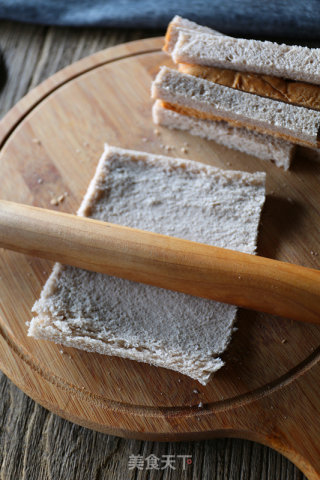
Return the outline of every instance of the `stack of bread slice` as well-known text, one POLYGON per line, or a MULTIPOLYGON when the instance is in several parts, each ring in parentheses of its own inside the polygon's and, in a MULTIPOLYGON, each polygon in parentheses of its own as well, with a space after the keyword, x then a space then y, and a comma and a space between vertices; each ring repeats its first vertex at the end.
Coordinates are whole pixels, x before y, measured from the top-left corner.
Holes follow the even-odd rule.
POLYGON ((320 49, 273 43, 274 42, 233 38, 177 16, 170 23, 166 33, 164 50, 170 55, 178 68, 174 69, 162 66, 152 85, 152 97, 156 100, 153 107, 153 119, 156 124, 187 131, 191 134, 206 138, 265 160, 273 160, 276 165, 288 169, 294 153, 295 145, 300 145, 313 148, 319 148, 320 108, 320 49))

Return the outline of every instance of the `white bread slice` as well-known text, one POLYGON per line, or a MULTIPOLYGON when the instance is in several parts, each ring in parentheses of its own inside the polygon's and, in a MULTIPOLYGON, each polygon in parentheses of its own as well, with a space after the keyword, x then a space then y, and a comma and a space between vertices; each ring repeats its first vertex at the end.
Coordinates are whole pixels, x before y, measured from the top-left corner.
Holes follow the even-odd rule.
POLYGON ((180 72, 163 66, 153 82, 151 92, 153 99, 160 99, 166 102, 199 111, 218 119, 236 123, 237 125, 257 130, 264 134, 277 136, 293 143, 314 147, 318 147, 318 135, 320 124, 320 113, 310 109, 259 96, 221 85, 215 84, 207 80, 180 72))
POLYGON ((274 42, 233 38, 222 35, 215 35, 191 31, 179 31, 178 39, 172 52, 172 57, 175 63, 187 63, 228 68, 241 71, 268 74, 280 77, 317 84, 320 84, 320 49, 284 44, 278 44, 274 42))
MULTIPOLYGON (((232 334, 237 308, 233 306, 75 268, 56 264, 33 309, 35 313, 29 328, 29 335, 39 339, 51 340, 64 345, 108 355, 115 355, 178 371, 206 384, 212 373, 222 366, 223 362, 219 356, 227 347, 232 334)), ((265 174, 225 171, 195 162, 111 147, 106 147, 78 214, 133 227, 251 253, 255 252, 258 226, 261 209, 265 198, 265 174)))
POLYGON ((223 121, 203 120, 188 115, 184 115, 170 109, 164 107, 161 100, 155 100, 152 111, 154 123, 173 129, 188 131, 188 133, 210 140, 212 140, 227 147, 252 155, 263 160, 271 160, 275 162, 276 166, 281 167, 285 170, 289 169, 294 153, 296 147, 291 143, 244 128, 235 127, 223 121))
POLYGON ((167 31, 165 37, 165 44, 163 48, 164 51, 170 54, 173 50, 178 39, 179 31, 194 32, 217 35, 222 35, 221 33, 212 29, 208 27, 202 26, 194 22, 176 15, 171 21, 168 26, 167 31))

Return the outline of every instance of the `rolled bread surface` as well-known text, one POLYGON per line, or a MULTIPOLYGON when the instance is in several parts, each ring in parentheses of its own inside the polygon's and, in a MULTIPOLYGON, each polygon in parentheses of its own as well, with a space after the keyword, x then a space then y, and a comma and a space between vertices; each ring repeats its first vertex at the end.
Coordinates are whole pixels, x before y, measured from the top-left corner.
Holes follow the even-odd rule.
MULTIPOLYGON (((51 340, 59 344, 108 355, 115 355, 178 371, 206 384, 213 373, 224 364, 220 356, 229 344, 236 316, 237 307, 67 266, 56 264, 42 291, 40 298, 33 307, 34 316, 29 327, 29 335, 39 339, 51 340)), ((107 146, 79 210, 77 214, 133 227, 251 253, 255 252, 260 213, 265 197, 265 174, 226 171, 183 159, 177 159, 107 146)))

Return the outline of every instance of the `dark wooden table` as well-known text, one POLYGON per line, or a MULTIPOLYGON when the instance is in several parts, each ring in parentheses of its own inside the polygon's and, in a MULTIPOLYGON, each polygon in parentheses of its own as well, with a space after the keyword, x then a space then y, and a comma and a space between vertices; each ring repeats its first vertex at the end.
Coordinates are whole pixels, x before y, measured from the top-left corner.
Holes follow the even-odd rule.
MULTIPOLYGON (((235 439, 215 439, 204 441, 176 443, 162 443, 127 440, 95 432, 63 420, 38 405, 19 390, 0 371, 0 478, 4 480, 58 480, 143 479, 154 480, 158 479, 273 480, 301 480, 306 478, 292 463, 271 449, 252 442, 235 439), (152 454, 163 460, 165 455, 192 455, 192 464, 183 470, 183 462, 176 460, 172 468, 158 469, 129 469, 129 455, 146 457, 152 454)), ((164 32, 134 30, 78 29, 24 25, 0 20, 0 118, 4 115, 18 100, 39 83, 60 69, 81 58, 106 47, 132 40, 163 34, 164 32)))

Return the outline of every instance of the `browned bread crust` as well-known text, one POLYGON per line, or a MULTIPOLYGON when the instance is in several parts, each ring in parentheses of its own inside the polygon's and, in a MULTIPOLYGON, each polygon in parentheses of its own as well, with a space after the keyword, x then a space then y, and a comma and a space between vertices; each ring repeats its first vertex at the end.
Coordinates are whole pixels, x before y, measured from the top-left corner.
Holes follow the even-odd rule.
POLYGON ((267 75, 262 75, 251 73, 240 72, 232 70, 215 67, 206 67, 199 65, 183 64, 179 64, 179 71, 211 81, 215 83, 258 95, 317 110, 320 110, 320 87, 304 82, 298 82, 267 75))

